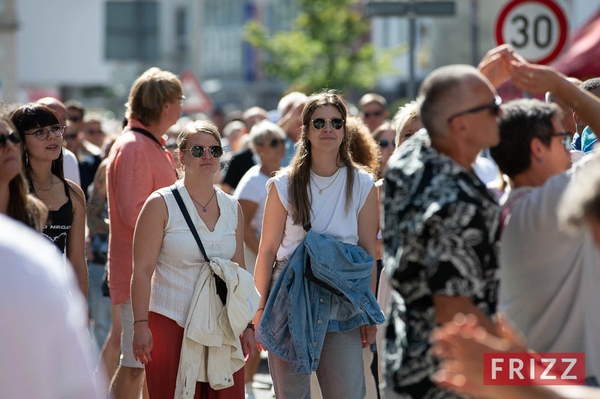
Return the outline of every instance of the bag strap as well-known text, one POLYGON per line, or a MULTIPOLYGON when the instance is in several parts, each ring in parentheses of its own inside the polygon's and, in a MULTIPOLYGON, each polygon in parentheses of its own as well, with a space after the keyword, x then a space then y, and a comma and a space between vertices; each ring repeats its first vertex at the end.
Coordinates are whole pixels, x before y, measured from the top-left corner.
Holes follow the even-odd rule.
POLYGON ((179 192, 175 184, 170 187, 170 188, 177 202, 188 225, 202 253, 206 261, 206 262, 210 262, 197 231, 192 221, 187 209, 179 192))

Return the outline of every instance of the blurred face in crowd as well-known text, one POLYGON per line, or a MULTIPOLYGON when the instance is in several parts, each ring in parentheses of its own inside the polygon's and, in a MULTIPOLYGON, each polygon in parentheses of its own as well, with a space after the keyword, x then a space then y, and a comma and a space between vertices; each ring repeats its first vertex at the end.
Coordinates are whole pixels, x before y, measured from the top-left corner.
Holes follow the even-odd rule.
POLYGON ((377 102, 370 102, 372 103, 365 104, 362 108, 359 116, 372 132, 386 120, 388 116, 388 111, 384 108, 377 102))
POLYGON ((63 135, 64 142, 67 149, 72 152, 76 152, 77 148, 79 144, 78 131, 75 124, 69 123, 68 124, 63 135))
POLYGON ((21 169, 21 161, 20 140, 18 135, 4 120, 0 119, 0 180, 6 183, 10 182, 13 178, 19 174, 21 169))
POLYGON ((85 135, 86 140, 97 146, 101 148, 103 144, 105 138, 105 134, 103 130, 100 122, 96 121, 89 121, 85 123, 83 130, 85 135))

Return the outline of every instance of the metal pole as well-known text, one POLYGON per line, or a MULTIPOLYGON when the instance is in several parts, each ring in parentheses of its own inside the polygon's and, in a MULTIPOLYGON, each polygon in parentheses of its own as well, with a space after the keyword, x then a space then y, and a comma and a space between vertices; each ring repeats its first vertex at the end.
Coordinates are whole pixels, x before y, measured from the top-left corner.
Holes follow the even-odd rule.
POLYGON ((471 51, 472 65, 477 66, 480 60, 478 48, 479 49, 479 0, 471 0, 471 51))
MULTIPOLYGON (((415 67, 415 59, 416 37, 416 18, 411 6, 411 10, 407 16, 409 20, 409 78, 407 90, 408 99, 411 100, 416 97, 416 90, 415 67)), ((412 4, 415 2, 412 0, 409 2, 412 4)))

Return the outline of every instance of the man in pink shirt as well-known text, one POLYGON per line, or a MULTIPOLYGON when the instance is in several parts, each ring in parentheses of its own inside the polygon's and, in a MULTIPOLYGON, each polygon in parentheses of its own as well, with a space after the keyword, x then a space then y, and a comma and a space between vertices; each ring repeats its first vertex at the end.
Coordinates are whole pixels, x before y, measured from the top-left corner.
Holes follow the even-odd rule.
POLYGON ((130 284, 132 273, 132 246, 135 224, 139 213, 147 197, 155 190, 173 184, 177 179, 177 172, 175 160, 165 147, 162 136, 170 126, 176 123, 181 113, 184 98, 181 82, 173 73, 156 68, 150 68, 135 80, 132 86, 126 106, 128 123, 123 133, 115 142, 110 152, 107 168, 107 190, 110 233, 109 237, 108 268, 111 299, 114 305, 119 305, 121 309, 122 332, 121 347, 122 358, 111 384, 111 397, 138 399, 142 388, 144 372, 143 365, 135 359, 132 348, 133 324, 134 323, 130 298, 130 284))

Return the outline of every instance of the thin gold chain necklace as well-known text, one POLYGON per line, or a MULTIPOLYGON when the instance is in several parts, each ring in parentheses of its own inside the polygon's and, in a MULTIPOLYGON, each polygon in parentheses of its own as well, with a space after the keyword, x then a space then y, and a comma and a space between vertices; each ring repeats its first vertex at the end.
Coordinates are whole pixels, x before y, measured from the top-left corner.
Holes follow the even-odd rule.
POLYGON ((217 191, 213 189, 213 193, 206 205, 203 205, 195 199, 190 195, 190 198, 197 204, 201 207, 203 212, 206 213, 207 211, 207 207, 215 196, 216 192, 217 191))
POLYGON ((32 179, 32 183, 35 189, 43 191, 51 191, 54 185, 54 179, 52 175, 51 179, 51 183, 49 188, 44 188, 37 186, 32 179))
POLYGON ((339 174, 341 168, 337 168, 339 169, 336 171, 334 179, 325 187, 324 188, 320 188, 316 183, 312 176, 312 173, 310 176, 311 179, 316 188, 319 190, 318 194, 321 195, 323 191, 330 187, 336 180, 339 174))

